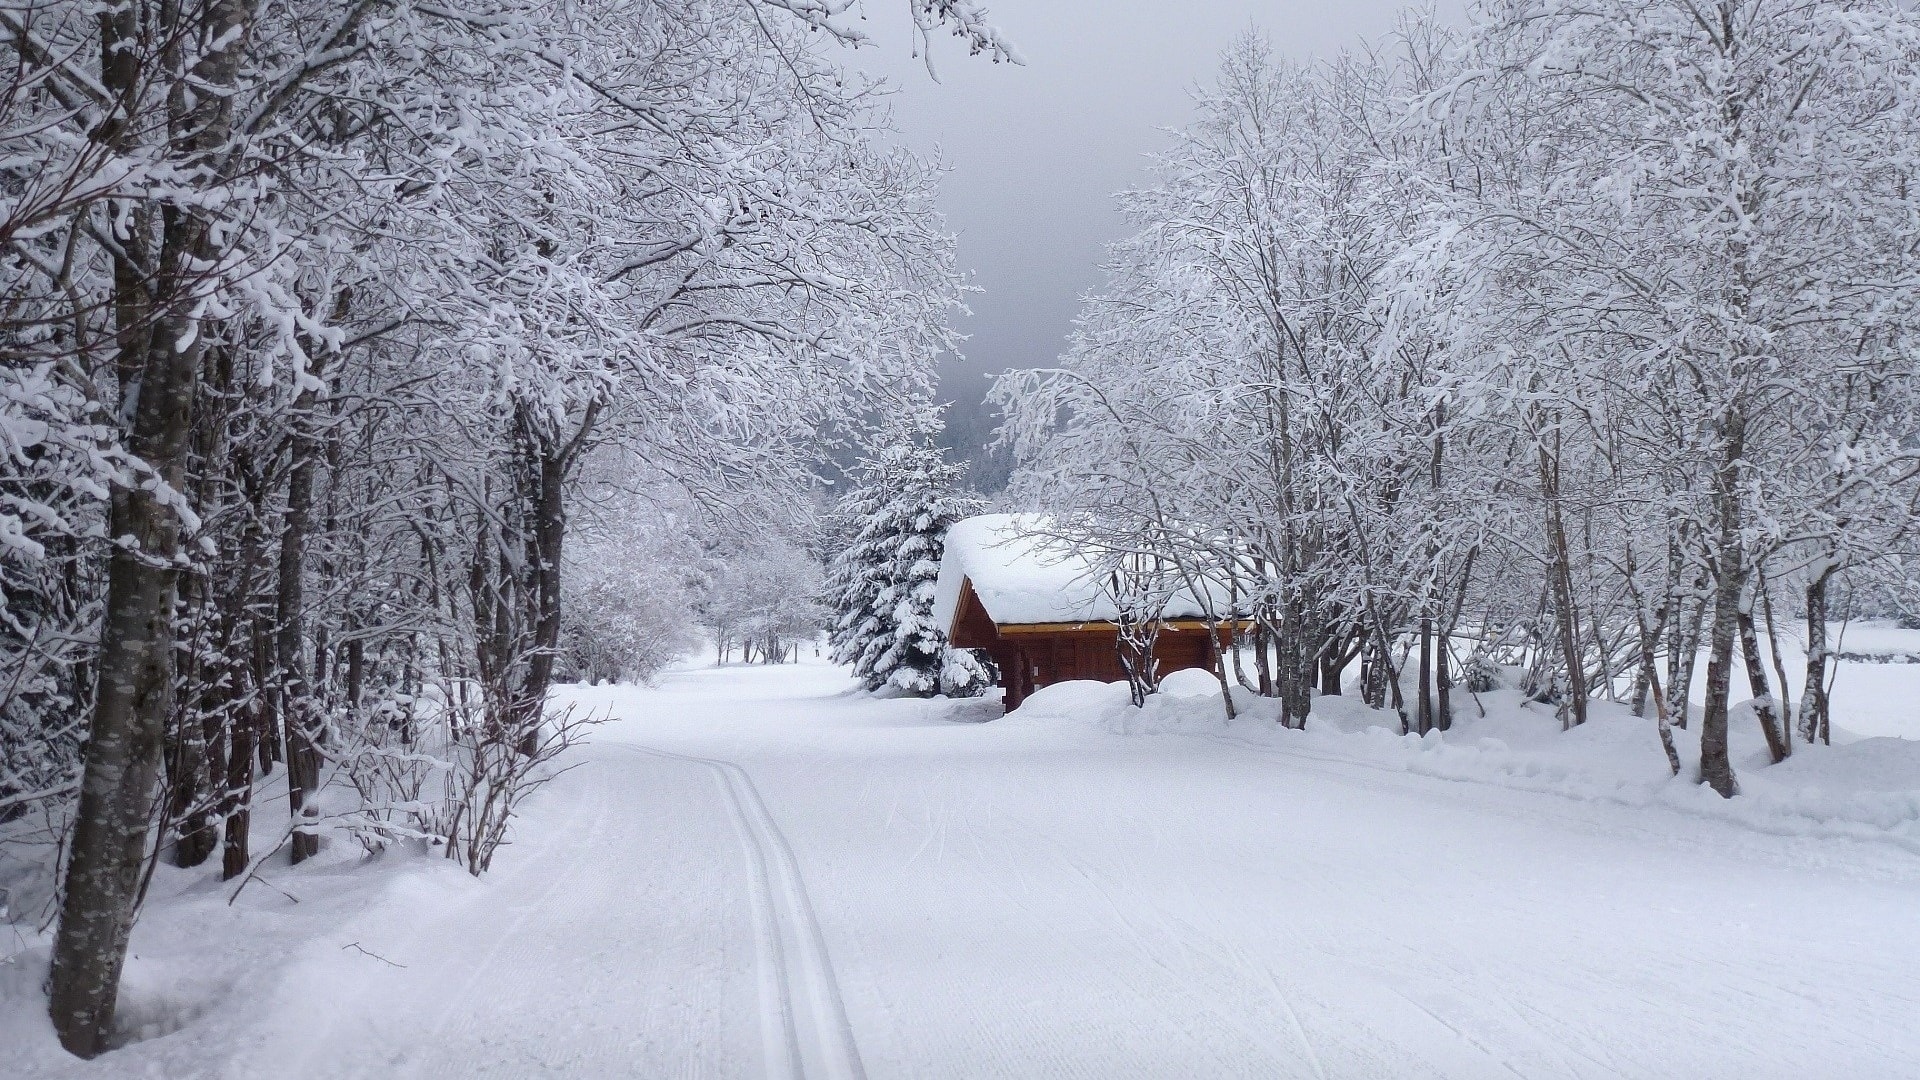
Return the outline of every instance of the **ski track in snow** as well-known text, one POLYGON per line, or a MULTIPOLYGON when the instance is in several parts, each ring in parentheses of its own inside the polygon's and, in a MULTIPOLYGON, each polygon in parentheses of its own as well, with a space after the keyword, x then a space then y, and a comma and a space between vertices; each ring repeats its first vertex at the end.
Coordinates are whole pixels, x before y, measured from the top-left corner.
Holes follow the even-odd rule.
POLYGON ((747 772, 732 762, 677 753, 626 743, 625 748, 656 757, 698 764, 710 769, 729 810, 748 861, 760 953, 762 1026, 768 1076, 807 1080, 864 1080, 865 1074, 823 937, 792 850, 747 772))

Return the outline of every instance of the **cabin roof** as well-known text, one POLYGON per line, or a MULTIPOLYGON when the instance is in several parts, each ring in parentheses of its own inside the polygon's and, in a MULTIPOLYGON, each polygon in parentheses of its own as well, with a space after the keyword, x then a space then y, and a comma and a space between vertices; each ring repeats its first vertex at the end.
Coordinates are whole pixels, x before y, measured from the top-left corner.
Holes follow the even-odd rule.
MULTIPOLYGON (((1095 558, 1045 534, 1047 519, 1038 516, 1001 514, 972 517, 955 523, 948 532, 938 579, 933 616, 936 624, 952 632, 965 582, 971 582, 973 593, 996 625, 1066 624, 1117 621, 1120 612, 1101 587, 1095 558)), ((1162 614, 1165 619, 1200 618, 1206 609, 1184 588, 1173 597, 1162 614)), ((1224 588, 1215 608, 1225 614, 1224 588)))

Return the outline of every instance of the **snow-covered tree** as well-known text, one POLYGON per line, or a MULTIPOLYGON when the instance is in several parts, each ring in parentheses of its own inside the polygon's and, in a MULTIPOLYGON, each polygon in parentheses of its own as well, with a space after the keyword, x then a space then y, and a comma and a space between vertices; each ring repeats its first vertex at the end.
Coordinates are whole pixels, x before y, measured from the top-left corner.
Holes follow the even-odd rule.
MULTIPOLYGON (((951 241, 933 208, 934 169, 884 140, 878 88, 839 69, 823 42, 862 40, 851 0, 510 0, 476 7, 375 0, 257 4, 236 0, 49 0, 0 10, 0 544, 1 818, 39 810, 72 824, 50 984, 62 1044, 91 1057, 107 1040, 124 949, 152 851, 188 866, 222 850, 223 874, 245 874, 256 775, 285 764, 295 862, 318 850, 311 796, 342 769, 331 733, 431 696, 474 715, 436 718, 448 754, 536 747, 545 696, 563 649, 568 524, 584 462, 614 446, 648 482, 672 482, 717 505, 767 478, 799 482, 818 458, 818 433, 924 392, 961 291, 951 241)), ((947 29, 992 59, 1015 59, 974 2, 911 0, 906 12, 924 36, 947 29)))
POLYGON ((1253 690, 1281 697, 1283 718, 1304 719, 1313 689, 1336 694, 1351 660, 1367 701, 1397 706, 1407 729, 1447 726, 1455 671, 1487 672, 1490 649, 1520 663, 1524 689, 1576 727, 1593 697, 1623 698, 1659 714, 1672 768, 1683 771, 1665 725, 1702 724, 1699 778, 1724 795, 1736 790, 1725 736, 1737 667, 1775 762, 1822 729, 1829 589, 1892 586, 1911 546, 1920 457, 1913 448, 1920 270, 1910 223, 1920 217, 1920 16, 1894 0, 1502 1, 1476 5, 1462 34, 1417 17, 1364 56, 1296 66, 1275 59, 1256 37, 1235 44, 1146 188, 1120 197, 1139 232, 1111 248, 1108 286, 1090 299, 1062 365, 1003 377, 1004 435, 1022 461, 1012 489, 1073 540, 1113 561, 1143 555, 1211 566, 1252 621, 1253 690), (1807 619, 1809 686, 1796 712, 1782 699, 1783 665, 1763 655, 1758 629, 1779 607, 1807 619), (1693 717, 1686 696, 1705 645, 1708 689, 1693 717))
POLYGON ((801 545, 782 536, 761 536, 749 542, 738 540, 709 556, 706 585, 697 611, 711 638, 717 660, 724 663, 738 650, 743 662, 785 663, 802 643, 816 641, 827 616, 819 599, 822 588, 822 569, 801 545))
POLYGON ((915 696, 977 694, 990 677, 977 658, 954 653, 943 629, 932 622, 935 586, 947 531, 953 523, 977 511, 978 501, 960 490, 965 466, 949 462, 923 425, 892 425, 881 449, 856 467, 853 488, 840 511, 852 538, 833 564, 828 593, 836 615, 831 635, 834 661, 852 666, 856 677, 871 691, 887 687, 915 696))
POLYGON ((693 652, 700 642, 693 619, 692 559, 685 547, 681 522, 666 514, 653 521, 638 520, 637 515, 623 515, 614 522, 593 530, 571 547, 563 577, 569 612, 562 633, 561 677, 592 683, 622 681, 649 682, 671 663, 693 652))

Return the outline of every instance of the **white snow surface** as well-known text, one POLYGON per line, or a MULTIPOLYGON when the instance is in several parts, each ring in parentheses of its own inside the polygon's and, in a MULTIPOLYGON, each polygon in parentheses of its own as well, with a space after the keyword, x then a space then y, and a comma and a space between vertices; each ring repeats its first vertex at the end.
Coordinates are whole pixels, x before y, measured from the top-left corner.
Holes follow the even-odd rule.
POLYGON ((1727 802, 1667 772, 1650 724, 1604 704, 1574 733, 1507 690, 1456 701, 1462 721, 1448 734, 1402 738, 1354 700, 1319 698, 1307 733, 1277 730, 1268 703, 1250 700, 1230 725, 1206 673, 1177 672, 1142 711, 1115 685, 1073 682, 1044 689, 1006 718, 992 701, 879 700, 855 692, 843 669, 815 665, 676 669, 657 687, 568 687, 564 698, 617 717, 532 804, 488 877, 475 881, 443 860, 393 853, 368 862, 335 847, 299 869, 273 864, 232 906, 207 872, 163 869, 135 938, 123 1011, 149 1037, 85 1064, 59 1052, 41 1009, 46 937, 0 923, 0 1072, 9 1077, 1167 1077, 1890 1078, 1920 1075, 1920 742, 1866 737, 1764 768, 1750 716, 1734 730, 1743 795, 1727 802))
MULTIPOLYGON (((1034 515, 992 514, 963 519, 952 526, 945 539, 945 551, 937 581, 933 620, 942 630, 952 628, 964 580, 970 579, 977 595, 993 621, 999 624, 1061 623, 1117 620, 1120 614, 1112 598, 1102 589, 1095 561, 1086 554, 1047 534, 1048 519, 1034 515)), ((1206 610, 1190 589, 1175 590, 1162 615, 1167 618, 1199 618, 1206 610)))

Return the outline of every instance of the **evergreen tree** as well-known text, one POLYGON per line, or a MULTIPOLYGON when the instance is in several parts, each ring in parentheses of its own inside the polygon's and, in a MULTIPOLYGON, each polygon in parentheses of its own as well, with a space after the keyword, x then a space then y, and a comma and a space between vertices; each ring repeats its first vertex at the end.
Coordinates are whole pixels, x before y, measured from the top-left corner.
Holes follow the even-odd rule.
POLYGON ((836 613, 830 637, 835 662, 852 665, 856 675, 870 691, 890 686, 908 694, 928 696, 944 691, 958 695, 976 693, 988 680, 986 670, 970 656, 950 651, 944 629, 934 624, 931 613, 946 531, 954 522, 979 510, 978 501, 959 492, 965 466, 948 462, 924 425, 899 427, 879 452, 861 462, 854 472, 856 483, 842 511, 853 539, 834 562, 828 591, 836 613))

